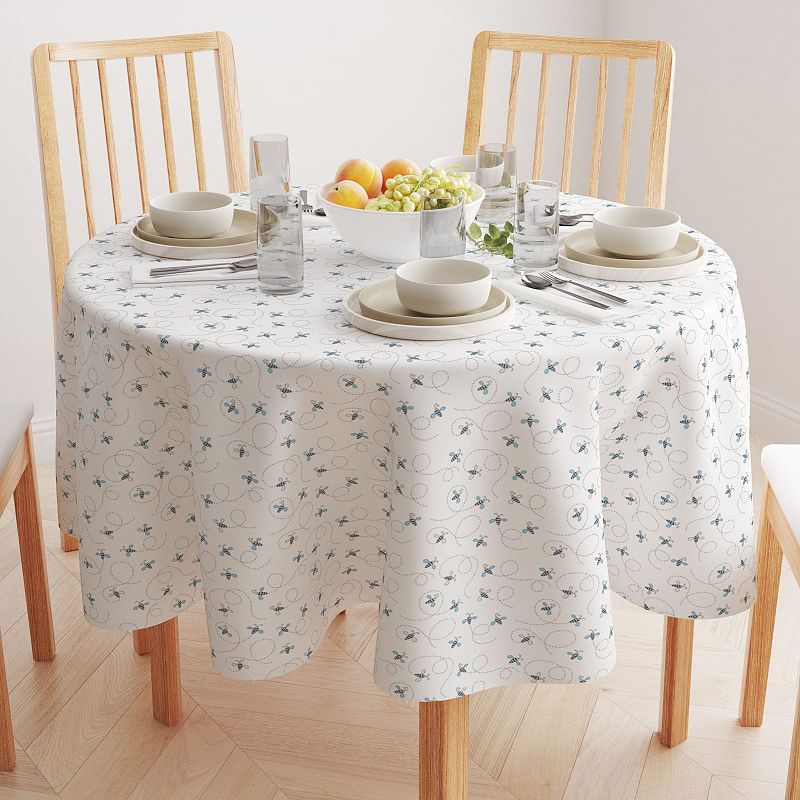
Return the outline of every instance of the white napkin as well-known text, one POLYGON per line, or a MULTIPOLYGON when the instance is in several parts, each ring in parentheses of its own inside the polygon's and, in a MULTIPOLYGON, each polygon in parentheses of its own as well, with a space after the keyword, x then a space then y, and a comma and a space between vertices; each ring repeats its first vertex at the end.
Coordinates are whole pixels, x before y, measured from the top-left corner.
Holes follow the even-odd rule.
POLYGON ((206 284, 240 282, 253 282, 258 278, 256 269, 238 272, 233 272, 225 267, 200 271, 194 271, 178 274, 151 276, 149 271, 155 266, 187 266, 198 262, 164 259, 154 261, 141 259, 131 265, 131 286, 154 286, 161 285, 172 286, 182 284, 206 284))
MULTIPOLYGON (((524 286, 518 276, 502 277, 496 280, 495 284, 519 299, 528 301, 531 305, 557 311, 571 317, 579 317, 590 321, 605 323, 637 315, 648 310, 648 305, 638 299, 629 299, 629 303, 624 305, 605 299, 600 296, 569 284, 563 285, 563 289, 591 298, 609 306, 607 310, 600 309, 574 299, 552 288, 541 290, 532 289, 524 286)), ((607 291, 624 296, 624 292, 603 288, 607 291)), ((579 279, 579 282, 591 285, 592 281, 579 279)))

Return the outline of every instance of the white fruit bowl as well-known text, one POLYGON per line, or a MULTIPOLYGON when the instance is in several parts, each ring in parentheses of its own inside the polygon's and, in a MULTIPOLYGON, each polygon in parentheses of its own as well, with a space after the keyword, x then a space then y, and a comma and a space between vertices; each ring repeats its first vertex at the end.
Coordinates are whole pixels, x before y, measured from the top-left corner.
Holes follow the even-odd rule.
MULTIPOLYGON (((354 209, 328 202, 325 197, 333 182, 323 185, 319 192, 319 201, 337 231, 351 247, 371 259, 394 263, 401 263, 419 259, 420 212, 389 212, 354 209)), ((476 186, 474 190, 474 199, 465 206, 465 222, 468 227, 474 220, 485 194, 483 189, 476 186)))

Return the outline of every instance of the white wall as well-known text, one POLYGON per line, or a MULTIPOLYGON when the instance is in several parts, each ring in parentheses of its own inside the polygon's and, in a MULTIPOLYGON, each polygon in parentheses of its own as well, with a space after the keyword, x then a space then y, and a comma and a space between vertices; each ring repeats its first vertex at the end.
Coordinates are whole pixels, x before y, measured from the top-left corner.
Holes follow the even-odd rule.
MULTIPOLYGON (((293 182, 324 182, 342 159, 358 154, 380 162, 405 155, 424 163, 432 157, 461 151, 471 45, 474 34, 483 29, 596 36, 602 32, 604 5, 596 0, 488 2, 484 0, 405 0, 401 5, 359 0, 269 2, 265 0, 169 2, 89 0, 67 3, 48 0, 21 6, 0 25, 0 50, 4 53, 0 78, 0 178, 4 187, 0 194, 0 392, 22 389, 35 398, 40 461, 53 458, 54 391, 49 279, 29 62, 31 51, 40 42, 121 38, 222 29, 231 34, 236 52, 244 133, 282 131, 289 135, 293 182)), ((129 113, 121 65, 109 65, 121 176, 126 185, 123 216, 136 214, 135 165, 130 148, 129 113)), ((142 65, 139 76, 142 103, 152 111, 145 120, 151 165, 161 170, 162 157, 158 144, 157 95, 144 87, 153 70, 142 65)), ((85 233, 80 216, 80 178, 76 161, 65 154, 63 169, 72 188, 71 245, 77 247, 85 233)), ((185 117, 174 123, 180 170, 188 188, 192 188, 191 140, 185 117)), ((98 205, 107 192, 102 138, 89 136, 98 205)), ((182 103, 185 80, 179 61, 168 66, 173 103, 182 103)), ((55 84, 57 107, 71 125, 69 84, 63 74, 55 84)), ((85 106, 97 108, 96 73, 81 69, 85 106)), ((220 163, 211 164, 210 189, 225 181, 220 163)), ((211 128, 205 134, 209 162, 220 134, 211 128)), ((74 147, 74 132, 65 126, 64 151, 74 147)), ((207 65, 198 65, 200 82, 214 79, 207 65)), ((163 168, 160 181, 152 180, 151 195, 163 189, 163 168)), ((101 124, 97 116, 86 121, 89 129, 101 124)))
POLYGON ((775 255, 779 240, 791 242, 799 221, 798 192, 800 181, 800 50, 796 44, 800 23, 800 5, 794 0, 767 0, 756 4, 726 0, 607 0, 606 33, 619 38, 658 38, 670 41, 676 52, 676 73, 667 203, 690 224, 707 233, 729 252, 737 266, 747 325, 752 378, 752 430, 771 439, 800 442, 800 325, 800 257, 790 244, 785 255, 775 255))

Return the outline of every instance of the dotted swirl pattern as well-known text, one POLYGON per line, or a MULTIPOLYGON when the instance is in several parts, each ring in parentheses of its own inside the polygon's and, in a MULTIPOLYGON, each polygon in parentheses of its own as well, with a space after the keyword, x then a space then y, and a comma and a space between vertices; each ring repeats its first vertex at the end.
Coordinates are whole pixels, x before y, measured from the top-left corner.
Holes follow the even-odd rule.
MULTIPOLYGON (((410 700, 442 700, 516 682, 587 682, 610 671, 615 659, 612 590, 647 610, 677 617, 706 618, 743 612, 754 600, 747 347, 735 271, 727 255, 703 236, 711 260, 701 275, 668 283, 614 284, 612 290, 646 303, 645 312, 615 322, 589 322, 520 298, 512 325, 481 338, 429 343, 384 339, 352 328, 341 315, 344 296, 393 269, 353 252, 329 224, 305 220, 306 289, 288 298, 266 296, 251 282, 132 289, 128 268, 143 256, 128 244, 132 222, 123 223, 79 248, 68 267, 59 323, 57 356, 59 516, 62 529, 79 536, 85 615, 100 628, 131 631, 171 619, 203 595, 215 668, 233 679, 265 679, 286 673, 310 659, 336 613, 359 602, 380 603, 375 679, 382 690, 410 700)), ((510 274, 506 260, 474 252, 501 277, 510 274)), ((573 203, 593 210, 602 201, 572 196, 573 203)))

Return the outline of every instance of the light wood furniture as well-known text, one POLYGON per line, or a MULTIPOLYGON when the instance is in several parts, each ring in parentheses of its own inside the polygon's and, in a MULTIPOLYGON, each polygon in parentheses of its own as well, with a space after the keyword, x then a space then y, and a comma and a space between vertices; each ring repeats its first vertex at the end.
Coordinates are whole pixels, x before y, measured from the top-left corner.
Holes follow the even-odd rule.
MULTIPOLYGON (((744 727, 760 727, 763 721, 772 644, 783 558, 785 557, 796 581, 800 583, 800 516, 800 445, 771 445, 763 449, 761 462, 767 479, 759 530, 757 561, 757 599, 751 612, 740 708, 740 724, 744 727)), ((785 796, 786 800, 800 800, 800 694, 798 694, 785 796)))
MULTIPOLYGON (((75 128, 82 182, 82 195, 88 237, 96 234, 96 212, 89 163, 78 62, 95 61, 101 105, 113 220, 116 224, 123 219, 117 150, 113 124, 107 66, 108 60, 123 59, 126 67, 130 110, 139 187, 140 209, 143 214, 148 208, 148 181, 136 69, 137 59, 154 59, 169 191, 177 191, 178 185, 170 106, 165 67, 165 56, 180 55, 184 61, 194 148, 197 188, 206 190, 206 164, 200 114, 194 53, 213 50, 216 59, 217 81, 229 190, 242 191, 247 187, 233 49, 228 35, 220 31, 167 37, 74 43, 51 43, 39 45, 34 51, 32 61, 50 260, 54 319, 57 315, 70 249, 67 232, 65 194, 62 179, 58 137, 51 76, 51 65, 56 62, 67 62, 70 79, 75 128)), ((170 726, 180 718, 180 691, 176 619, 163 624, 157 637, 141 631, 134 634, 135 648, 141 654, 154 650, 152 659, 154 716, 170 726), (156 647, 166 647, 164 652, 155 652, 156 647)), ((78 549, 77 538, 62 531, 62 548, 68 551, 78 549)))
MULTIPOLYGON (((663 41, 599 40, 484 31, 476 36, 473 47, 463 153, 473 155, 481 142, 491 51, 511 51, 512 57, 505 140, 508 145, 514 142, 518 105, 518 85, 523 53, 540 54, 539 93, 535 119, 535 137, 532 178, 541 179, 551 63, 554 57, 565 56, 570 58, 570 72, 564 133, 560 182, 563 191, 568 191, 571 186, 577 99, 581 65, 586 59, 597 58, 599 62, 591 161, 588 185, 577 190, 592 196, 598 195, 608 84, 608 68, 610 59, 626 59, 627 71, 620 148, 617 167, 616 200, 623 203, 626 195, 637 69, 639 61, 654 60, 655 69, 645 193, 645 205, 663 207, 665 199, 667 163, 671 114, 674 52, 671 46, 663 41)), ((523 114, 528 117, 528 105, 522 104, 523 114)))
POLYGON ((467 800, 468 791, 469 741, 469 697, 460 697, 450 700, 419 703, 419 800, 467 800))
MULTIPOLYGON (((490 60, 493 51, 510 51, 512 55, 506 122, 505 144, 514 143, 519 102, 518 91, 523 52, 540 55, 539 92, 536 110, 532 178, 541 179, 551 63, 559 55, 571 59, 564 131, 560 183, 563 192, 571 188, 577 100, 581 63, 586 59, 599 59, 599 64, 590 172, 587 185, 579 190, 591 196, 598 196, 603 138, 606 119, 609 61, 614 58, 627 60, 627 69, 620 149, 617 165, 616 200, 623 203, 626 197, 637 68, 638 61, 651 60, 655 63, 645 194, 645 205, 664 207, 668 150, 671 116, 674 55, 671 45, 662 41, 599 40, 483 31, 476 36, 473 46, 463 152, 473 155, 482 139, 490 60)), ((693 630, 693 620, 667 617, 665 621, 661 707, 661 742, 670 748, 687 738, 693 630)))
MULTIPOLYGON (((40 508, 30 425, 33 409, 32 404, 0 401, 0 514, 6 508, 13 494, 32 653, 35 661, 51 661, 55 656, 55 639, 51 612, 40 508)), ((14 770, 16 758, 4 656, 0 636, 0 770, 14 770)))

